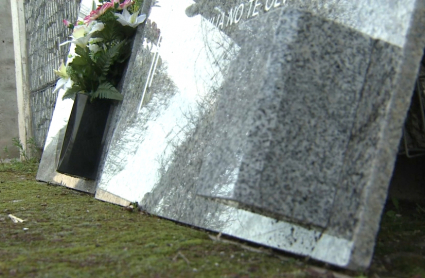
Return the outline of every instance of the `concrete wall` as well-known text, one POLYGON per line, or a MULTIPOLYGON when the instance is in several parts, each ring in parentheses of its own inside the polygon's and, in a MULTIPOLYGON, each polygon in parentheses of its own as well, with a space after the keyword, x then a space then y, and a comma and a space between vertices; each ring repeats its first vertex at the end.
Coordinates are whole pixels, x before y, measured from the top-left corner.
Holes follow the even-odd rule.
POLYGON ((79 8, 79 1, 61 0, 48 1, 44 0, 24 0, 24 7, 28 62, 28 72, 30 97, 29 99, 31 111, 32 133, 37 147, 43 148, 52 117, 57 95, 52 93, 54 89, 58 77, 54 74, 53 70, 58 68, 62 61, 65 61, 69 50, 69 45, 59 47, 59 43, 69 40, 70 30, 63 24, 62 20, 66 19, 74 23, 77 19, 79 8))
POLYGON ((13 43, 12 22, 11 13, 10 0, 0 0, 0 6, 3 10, 2 15, 0 18, 0 158, 18 158, 19 154, 18 149, 12 145, 12 138, 19 138, 18 123, 18 112, 16 91, 15 78, 14 50, 13 43), (6 146, 8 150, 8 154, 3 151, 6 146))

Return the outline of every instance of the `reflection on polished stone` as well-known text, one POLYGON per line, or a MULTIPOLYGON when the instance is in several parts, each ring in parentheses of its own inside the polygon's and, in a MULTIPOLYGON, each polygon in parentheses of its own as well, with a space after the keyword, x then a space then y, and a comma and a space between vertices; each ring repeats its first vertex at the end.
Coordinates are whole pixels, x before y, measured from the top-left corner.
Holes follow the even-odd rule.
POLYGON ((124 99, 108 149, 103 170, 98 183, 96 198, 123 205, 136 201, 147 211, 167 218, 234 236, 348 268, 364 268, 369 265, 403 122, 410 97, 406 92, 412 88, 421 52, 424 0, 405 0, 394 3, 386 1, 312 0, 287 1, 279 0, 233 1, 205 0, 162 0, 153 6, 141 40, 137 45, 123 84, 124 99))
MULTIPOLYGON (((58 173, 56 170, 59 162, 59 158, 69 118, 73 104, 73 100, 70 99, 62 100, 65 91, 61 89, 58 94, 55 107, 46 140, 44 147, 42 156, 36 178, 37 180, 65 186, 74 189, 94 194, 96 187, 96 183, 93 181, 58 173)), ((80 20, 92 10, 93 0, 81 0, 79 18, 80 20)), ((97 0, 94 3, 99 3, 97 0)))
POLYGON ((43 152, 36 178, 37 180, 61 185, 84 192, 93 193, 95 192, 96 185, 94 181, 74 177, 56 172, 57 164, 58 166, 62 146, 69 117, 71 113, 73 102, 71 99, 62 100, 65 91, 61 89, 58 94, 55 108, 43 152))

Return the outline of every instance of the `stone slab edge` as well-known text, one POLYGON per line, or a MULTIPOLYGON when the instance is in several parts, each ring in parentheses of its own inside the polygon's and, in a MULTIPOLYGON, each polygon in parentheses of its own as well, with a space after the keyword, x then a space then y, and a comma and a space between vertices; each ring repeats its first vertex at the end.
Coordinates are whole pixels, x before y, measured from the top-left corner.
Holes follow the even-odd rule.
POLYGON ((393 170, 397 154, 397 149, 402 133, 402 129, 409 106, 420 62, 425 44, 425 38, 423 28, 425 25, 425 0, 418 0, 415 4, 414 12, 412 16, 411 24, 407 34, 407 39, 403 49, 403 58, 396 81, 397 86, 393 91, 389 105, 387 107, 386 119, 382 123, 379 142, 370 180, 366 185, 362 193, 362 201, 359 222, 354 232, 353 241, 354 244, 350 261, 346 268, 354 270, 364 269, 369 264, 373 254, 373 248, 369 246, 374 246, 379 227, 382 211, 386 199, 389 181, 393 170))

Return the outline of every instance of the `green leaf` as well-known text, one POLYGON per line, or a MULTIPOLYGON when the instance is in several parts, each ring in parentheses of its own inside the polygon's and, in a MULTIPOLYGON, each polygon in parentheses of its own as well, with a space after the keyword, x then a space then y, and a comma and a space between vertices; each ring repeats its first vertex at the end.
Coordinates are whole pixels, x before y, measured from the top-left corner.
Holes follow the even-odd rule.
POLYGON ((104 39, 105 42, 111 42, 117 39, 121 40, 122 39, 123 39, 121 30, 120 30, 122 25, 116 21, 116 16, 111 12, 109 11, 104 14, 98 18, 98 20, 104 23, 104 29, 100 31, 96 32, 92 35, 92 38, 100 38, 104 39))
POLYGON ((118 100, 120 101, 123 100, 123 95, 113 86, 108 82, 104 82, 102 83, 101 83, 95 92, 91 94, 91 100, 92 100, 96 98, 105 98, 109 99, 118 100))
POLYGON ((83 48, 77 45, 75 49, 75 53, 85 60, 87 63, 87 64, 91 63, 90 52, 87 46, 83 48))
POLYGON ((389 218, 394 219, 396 216, 396 212, 391 210, 389 211, 387 211, 386 214, 389 218))
POLYGON ((82 90, 80 86, 74 84, 71 88, 66 91, 62 98, 63 100, 66 99, 72 98, 74 97, 76 93, 80 92, 82 90))
POLYGON ((74 65, 87 65, 88 63, 88 61, 82 57, 78 56, 74 57, 74 58, 70 64, 71 66, 74 65))
POLYGON ((391 200, 396 209, 397 213, 398 212, 400 211, 400 207, 398 199, 393 197, 392 199, 391 197, 391 200))
POLYGON ((122 46, 124 45, 125 41, 123 41, 118 44, 109 48, 108 50, 98 57, 96 63, 95 63, 97 70, 98 74, 104 77, 108 74, 110 67, 114 62, 115 58, 119 53, 122 46))
POLYGON ((141 9, 143 2, 143 0, 134 0, 134 4, 133 5, 129 7, 130 12, 133 13, 139 11, 141 9))

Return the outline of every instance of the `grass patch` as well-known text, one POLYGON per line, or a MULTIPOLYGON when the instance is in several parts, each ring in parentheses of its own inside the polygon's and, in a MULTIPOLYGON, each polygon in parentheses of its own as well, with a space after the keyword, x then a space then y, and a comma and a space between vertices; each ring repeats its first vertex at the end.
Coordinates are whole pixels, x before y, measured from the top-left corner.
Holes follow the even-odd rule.
MULTIPOLYGON (((96 200, 91 195, 75 191, 59 186, 49 185, 35 181, 36 165, 24 163, 10 163, 0 167, 0 192, 1 196, 0 213, 0 276, 29 277, 252 277, 264 276, 275 277, 293 273, 303 268, 297 260, 285 261, 271 255, 250 252, 238 246, 212 241, 206 232, 184 226, 157 217, 135 212, 128 212, 117 206, 96 200), (9 213, 27 221, 15 224, 8 217, 9 213)), ((307 277, 299 274, 291 277, 307 277)))
MULTIPOLYGON (((211 240, 208 233, 153 216, 137 212, 129 212, 117 206, 96 200, 91 195, 61 187, 35 181, 36 163, 27 162, 23 163, 15 162, 0 165, 0 277, 212 277, 338 277, 334 268, 323 269, 324 264, 307 262, 302 258, 294 257, 281 252, 262 249, 268 252, 251 252, 243 248, 247 243, 239 244, 232 238, 234 244, 211 240), (27 221, 16 224, 9 219, 8 213, 27 221)), ((425 242, 425 215, 400 203, 401 216, 384 216, 373 263, 369 271, 363 276, 359 273, 344 271, 338 271, 353 277, 400 277, 425 276, 424 247, 418 248, 418 242, 425 242)), ((250 246, 257 251, 260 246, 250 246)))
POLYGON ((425 277, 425 212, 422 205, 414 203, 402 202, 400 204, 389 201, 386 206, 382 217, 380 231, 376 243, 374 260, 371 269, 376 269, 382 275, 388 277, 413 277, 420 278, 425 277))
POLYGON ((11 172, 18 173, 24 175, 28 175, 32 178, 34 177, 39 165, 37 161, 35 160, 30 160, 23 163, 17 160, 18 159, 14 159, 7 163, 0 161, 0 173, 11 172))

